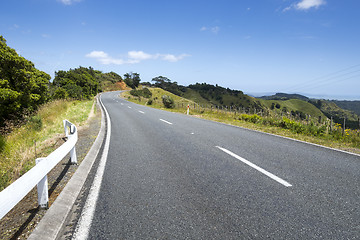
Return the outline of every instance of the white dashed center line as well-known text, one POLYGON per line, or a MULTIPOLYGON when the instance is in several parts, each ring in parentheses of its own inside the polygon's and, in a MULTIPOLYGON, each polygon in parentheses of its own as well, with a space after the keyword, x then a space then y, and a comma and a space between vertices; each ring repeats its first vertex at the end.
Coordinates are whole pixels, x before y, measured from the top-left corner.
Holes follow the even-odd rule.
POLYGON ((159 119, 159 120, 164 122, 170 125, 174 124, 172 123, 162 119, 159 119))
POLYGON ((224 148, 217 146, 215 146, 219 149, 223 151, 233 157, 237 159, 251 167, 257 170, 265 175, 278 182, 286 187, 291 187, 292 185, 284 180, 269 172, 258 166, 243 158, 228 150, 224 148))

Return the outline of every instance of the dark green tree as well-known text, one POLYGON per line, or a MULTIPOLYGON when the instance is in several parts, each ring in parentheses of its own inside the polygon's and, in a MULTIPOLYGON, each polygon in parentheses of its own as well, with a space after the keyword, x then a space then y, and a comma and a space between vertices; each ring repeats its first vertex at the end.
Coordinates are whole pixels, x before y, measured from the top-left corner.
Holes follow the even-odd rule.
POLYGON ((91 67, 89 68, 80 67, 75 69, 71 69, 68 71, 61 71, 55 72, 55 77, 53 82, 53 86, 55 89, 53 98, 63 97, 67 96, 74 99, 89 99, 94 96, 99 92, 99 82, 95 76, 100 72, 93 70, 91 67), (65 90, 67 94, 63 94, 61 89, 65 90))
POLYGON ((26 111, 31 112, 37 109, 39 105, 45 103, 48 99, 48 86, 51 76, 35 68, 33 63, 18 55, 15 50, 7 46, 6 41, 1 35, 0 37, 0 125, 4 126, 4 121, 9 119, 18 118, 26 111))
POLYGON ((140 74, 136 73, 133 73, 132 72, 124 74, 124 81, 126 84, 128 86, 134 89, 134 88, 138 87, 139 84, 141 80, 140 78, 140 74))

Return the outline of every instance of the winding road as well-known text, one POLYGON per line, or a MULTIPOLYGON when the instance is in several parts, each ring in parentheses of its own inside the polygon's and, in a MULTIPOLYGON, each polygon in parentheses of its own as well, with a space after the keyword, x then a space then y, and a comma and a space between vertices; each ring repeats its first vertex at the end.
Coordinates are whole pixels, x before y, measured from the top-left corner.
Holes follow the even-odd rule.
POLYGON ((107 111, 110 118, 107 146, 103 149, 108 150, 102 160, 103 171, 99 170, 98 183, 93 183, 98 189, 88 206, 92 206, 89 217, 81 223, 78 238, 99 239, 360 239, 360 156, 317 146, 272 135, 200 119, 185 115, 163 111, 132 103, 119 98, 119 92, 102 93, 101 100, 107 111))

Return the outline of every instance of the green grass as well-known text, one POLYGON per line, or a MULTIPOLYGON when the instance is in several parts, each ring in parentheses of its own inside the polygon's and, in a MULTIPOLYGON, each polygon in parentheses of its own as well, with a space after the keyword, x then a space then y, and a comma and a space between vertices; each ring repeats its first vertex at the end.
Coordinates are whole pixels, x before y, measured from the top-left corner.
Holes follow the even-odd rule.
MULTIPOLYGON (((186 114, 186 105, 190 104, 190 115, 210 120, 224 123, 260 131, 288 137, 321 145, 336 148, 353 152, 360 153, 360 131, 346 129, 344 136, 340 125, 336 124, 330 132, 329 120, 318 124, 316 113, 323 116, 319 110, 311 104, 306 102, 294 99, 285 101, 281 101, 281 106, 285 106, 290 111, 294 108, 303 110, 316 116, 315 118, 303 121, 292 119, 289 117, 276 116, 272 115, 268 116, 250 115, 237 112, 230 112, 213 108, 201 108, 196 104, 194 109, 194 102, 180 97, 158 88, 149 88, 154 97, 159 99, 149 107, 159 108, 165 110, 186 114), (172 109, 166 109, 161 102, 161 95, 169 95, 174 99, 176 107, 172 109)), ((124 92, 121 96, 130 101, 140 104, 146 105, 148 99, 135 97, 131 96, 128 92, 124 92)), ((272 102, 278 101, 268 100, 271 107, 272 102)))
POLYGON ((326 116, 316 107, 312 104, 302 100, 296 99, 284 100, 286 101, 278 100, 265 100, 259 99, 260 102, 267 107, 270 108, 272 104, 279 104, 280 106, 279 113, 284 107, 286 108, 288 112, 293 111, 300 111, 311 116, 312 118, 317 119, 320 115, 322 119, 326 119, 326 116))
POLYGON ((0 190, 2 190, 35 165, 35 158, 46 156, 54 150, 54 146, 62 141, 61 137, 64 131, 62 120, 67 119, 78 127, 84 125, 90 113, 91 108, 93 104, 93 100, 83 101, 70 101, 58 100, 44 105, 39 109, 35 115, 31 117, 27 123, 20 127, 13 130, 10 134, 5 137, 0 138, 0 190), (36 142, 36 157, 35 155, 35 141, 36 142))

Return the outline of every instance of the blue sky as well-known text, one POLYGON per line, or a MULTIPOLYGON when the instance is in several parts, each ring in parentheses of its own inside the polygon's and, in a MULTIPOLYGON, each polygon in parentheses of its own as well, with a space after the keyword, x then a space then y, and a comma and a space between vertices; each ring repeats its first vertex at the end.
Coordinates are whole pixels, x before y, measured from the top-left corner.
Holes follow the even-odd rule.
POLYGON ((359 13, 360 1, 356 0, 339 1, 329 0, 142 0, 1 0, 0 19, 0 35, 4 36, 9 46, 17 50, 19 54, 32 61, 38 69, 45 71, 53 77, 55 71, 66 70, 80 66, 95 68, 104 72, 113 71, 121 75, 130 71, 140 73, 142 81, 149 81, 153 78, 162 75, 183 85, 201 82, 216 84, 254 94, 281 92, 300 93, 313 97, 321 97, 333 99, 360 99, 360 17, 359 13))

